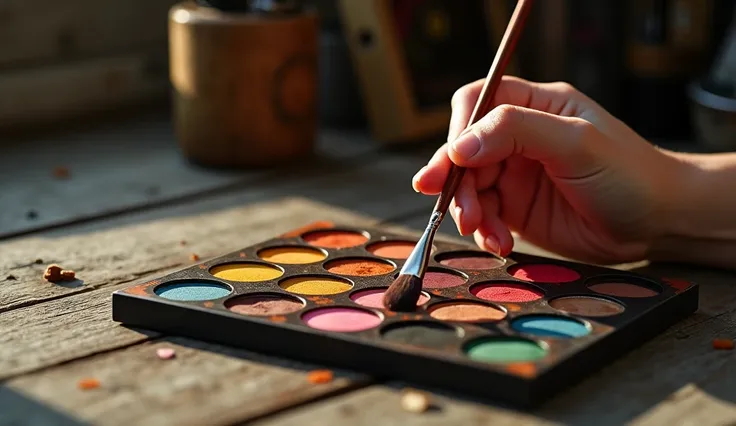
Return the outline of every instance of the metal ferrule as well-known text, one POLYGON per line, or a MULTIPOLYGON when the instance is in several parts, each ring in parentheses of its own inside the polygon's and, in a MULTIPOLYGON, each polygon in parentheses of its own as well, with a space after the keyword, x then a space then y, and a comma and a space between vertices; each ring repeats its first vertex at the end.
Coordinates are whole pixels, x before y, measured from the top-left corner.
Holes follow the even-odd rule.
POLYGON ((411 275, 422 278, 428 264, 434 237, 443 217, 442 213, 438 211, 434 211, 423 234, 402 268, 400 274, 405 275, 411 275))

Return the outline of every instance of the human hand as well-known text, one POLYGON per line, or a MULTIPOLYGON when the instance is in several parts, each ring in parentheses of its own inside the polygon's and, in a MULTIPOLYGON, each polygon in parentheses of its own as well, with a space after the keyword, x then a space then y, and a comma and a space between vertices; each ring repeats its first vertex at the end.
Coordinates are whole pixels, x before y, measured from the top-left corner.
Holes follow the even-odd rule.
POLYGON ((462 236, 472 233, 479 247, 502 256, 508 255, 513 247, 512 230, 524 239, 540 247, 574 259, 604 264, 644 259, 654 241, 666 232, 664 216, 673 202, 673 186, 682 163, 675 156, 653 146, 586 96, 565 83, 535 83, 505 75, 497 91, 493 109, 468 130, 464 131, 482 87, 482 80, 467 85, 456 92, 452 103, 453 109, 447 141, 414 177, 413 186, 416 191, 429 195, 440 194, 452 162, 468 169, 450 207, 450 212, 462 236))

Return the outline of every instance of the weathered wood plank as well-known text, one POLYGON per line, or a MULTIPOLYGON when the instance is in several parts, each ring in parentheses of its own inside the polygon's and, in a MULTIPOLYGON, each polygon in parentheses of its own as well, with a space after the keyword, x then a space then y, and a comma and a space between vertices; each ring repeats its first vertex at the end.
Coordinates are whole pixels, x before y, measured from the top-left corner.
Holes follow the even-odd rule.
MULTIPOLYGON (((76 235, 52 241, 25 240, 29 248, 52 244, 59 253, 65 253, 65 267, 80 270, 79 276, 87 281, 82 289, 71 289, 84 293, 41 303, 31 304, 37 296, 30 291, 24 303, 30 306, 7 310, 0 314, 0 379, 112 348, 124 346, 144 340, 147 336, 114 325, 111 320, 110 301, 112 291, 130 284, 121 284, 156 273, 162 276, 167 270, 180 267, 189 262, 189 254, 194 251, 204 259, 230 252, 316 220, 347 221, 353 223, 373 223, 373 220, 342 210, 298 199, 289 199, 274 202, 262 203, 205 216, 193 216, 123 228, 94 235, 76 235), (191 243, 184 249, 178 245, 183 236, 191 243)), ((4 281, 3 286, 3 304, 13 308, 15 293, 10 287, 14 281, 4 281)), ((37 274, 36 283, 37 292, 48 298, 48 288, 53 285, 42 281, 37 274)), ((32 290, 33 281, 27 281, 26 291, 32 290)))
MULTIPOLYGON (((78 361, 35 374, 27 375, 6 383, 8 389, 76 419, 102 425, 201 425, 232 424, 263 416, 286 407, 299 405, 317 398, 367 385, 370 379, 366 376, 345 371, 334 371, 335 379, 332 383, 314 385, 307 381, 307 372, 320 367, 310 364, 264 356, 250 352, 181 338, 166 338, 78 361), (95 376, 103 385, 94 391, 80 391, 76 386, 78 379, 95 376), (155 349, 164 347, 176 349, 176 359, 165 361, 156 358, 155 349)), ((0 424, 20 422, 27 417, 25 413, 4 404, 5 400, 0 393, 0 424)))
POLYGON ((26 63, 65 61, 72 57, 105 54, 125 53, 135 48, 156 46, 166 47, 168 9, 177 0, 130 0, 108 3, 92 0, 70 0, 62 2, 51 0, 4 0, 0 5, 0 66, 17 66, 26 63))
POLYGON ((205 169, 188 164, 181 156, 168 117, 156 115, 136 118, 135 122, 118 123, 109 127, 49 137, 3 141, 3 166, 0 170, 0 197, 5 207, 0 213, 0 236, 8 236, 82 220, 184 200, 195 200, 205 195, 227 190, 262 191, 262 186, 291 180, 303 182, 327 171, 341 171, 355 166, 347 160, 369 162, 378 158, 375 145, 361 133, 325 131, 320 136, 314 161, 280 168, 235 171, 205 169), (60 180, 53 176, 54 169, 60 166, 67 167, 71 174, 70 179, 60 180), (31 210, 36 216, 29 218, 31 210))
POLYGON ((155 99, 165 99, 168 90, 166 49, 143 48, 138 51, 40 68, 22 69, 0 72, 0 128, 12 128, 31 125, 37 126, 46 123, 125 106, 135 105, 155 99))
MULTIPOLYGON (((407 384, 399 383, 376 386, 317 403, 253 423, 259 426, 305 426, 323 424, 380 425, 435 425, 452 424, 475 425, 538 425, 555 424, 578 425, 617 425, 624 424, 646 414, 659 404, 676 405, 677 414, 662 412, 655 419, 670 420, 670 424, 721 424, 698 405, 708 399, 712 402, 706 407, 715 407, 715 400, 730 406, 729 411, 720 410, 721 418, 733 411, 733 390, 726 394, 722 391, 729 385, 729 375, 718 379, 721 391, 715 395, 698 396, 684 405, 669 399, 698 383, 705 376, 717 376, 722 369, 733 370, 734 360, 731 353, 711 350, 709 341, 716 336, 732 336, 736 331, 736 318, 731 314, 728 319, 711 317, 709 321, 676 330, 676 327, 633 352, 536 410, 521 412, 485 401, 469 399, 456 395, 430 390, 437 404, 436 409, 421 415, 406 412, 401 409, 399 391, 407 384), (689 422, 698 418, 702 422, 689 422)), ((668 424, 668 421, 652 421, 644 424, 668 424)))
MULTIPOLYGON (((44 237, 20 239, 0 244, 0 252, 8 253, 0 258, 0 312, 116 283, 122 280, 131 280, 148 271, 171 267, 188 262, 189 255, 194 252, 202 257, 219 255, 228 247, 235 249, 242 244, 235 240, 223 248, 220 237, 205 238, 209 232, 235 232, 240 225, 246 228, 250 223, 247 219, 236 224, 214 219, 214 224, 202 217, 199 227, 192 226, 197 215, 211 214, 233 206, 278 199, 295 195, 378 218, 405 214, 423 206, 429 210, 432 200, 410 191, 386 193, 386 189, 403 180, 410 182, 412 170, 402 158, 388 158, 365 167, 353 168, 302 180, 286 179, 246 188, 236 193, 153 212, 147 212, 123 218, 61 229, 54 233, 46 233, 44 237), (78 271, 78 278, 83 281, 60 285, 47 283, 41 279, 45 265, 53 262, 78 271), (187 219, 149 223, 154 220, 163 220, 183 216, 187 219), (110 234, 88 235, 109 228, 110 234), (183 247, 178 243, 184 239, 190 243, 183 247), (41 257, 43 264, 32 263, 41 257), (148 222, 148 226, 133 225, 148 222), (119 226, 133 226, 121 230, 119 226)), ((254 209, 250 220, 267 220, 267 216, 254 209)))

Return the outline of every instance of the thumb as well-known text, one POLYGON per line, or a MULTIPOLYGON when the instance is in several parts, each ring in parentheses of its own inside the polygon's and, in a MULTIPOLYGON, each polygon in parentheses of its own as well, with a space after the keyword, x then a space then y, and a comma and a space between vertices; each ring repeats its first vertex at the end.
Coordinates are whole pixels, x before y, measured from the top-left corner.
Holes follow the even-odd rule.
POLYGON ((587 175, 600 168, 600 163, 595 155, 604 142, 602 134, 589 122, 577 117, 564 117, 518 106, 501 105, 490 112, 449 145, 448 155, 452 162, 462 167, 471 168, 485 167, 501 162, 514 155, 518 155, 541 162, 552 173, 559 177, 573 178, 587 175))

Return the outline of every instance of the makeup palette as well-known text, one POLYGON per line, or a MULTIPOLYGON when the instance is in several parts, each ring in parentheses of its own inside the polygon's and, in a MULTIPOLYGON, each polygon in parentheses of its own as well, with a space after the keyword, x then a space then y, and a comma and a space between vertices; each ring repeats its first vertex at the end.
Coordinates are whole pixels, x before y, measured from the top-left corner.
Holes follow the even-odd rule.
POLYGON ((382 297, 413 247, 415 239, 377 229, 359 229, 322 223, 295 231, 113 294, 113 319, 124 324, 368 373, 521 405, 537 404, 646 341, 698 308, 698 285, 678 280, 649 277, 631 272, 516 253, 502 260, 473 246, 435 242, 421 297, 413 312, 393 312, 383 308, 382 297))

